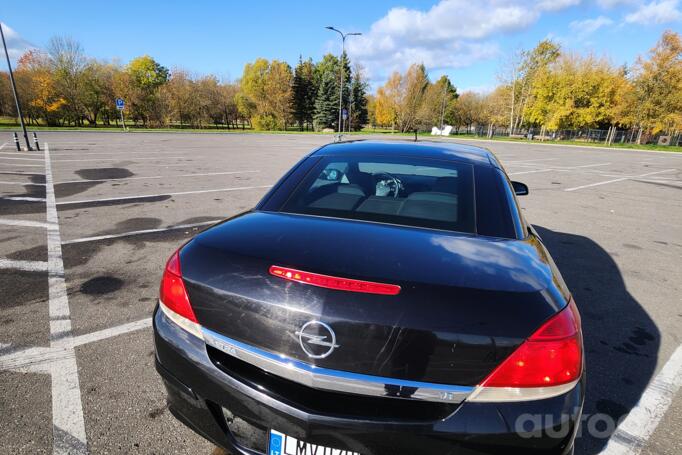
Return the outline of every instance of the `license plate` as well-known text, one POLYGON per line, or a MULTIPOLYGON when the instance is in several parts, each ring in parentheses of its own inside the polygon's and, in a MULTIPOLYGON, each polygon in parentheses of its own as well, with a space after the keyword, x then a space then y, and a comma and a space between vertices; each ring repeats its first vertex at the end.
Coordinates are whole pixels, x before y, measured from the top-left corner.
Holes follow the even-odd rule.
POLYGON ((268 450, 268 455, 360 455, 359 453, 347 450, 325 447, 301 441, 296 438, 284 434, 275 430, 270 430, 268 450))

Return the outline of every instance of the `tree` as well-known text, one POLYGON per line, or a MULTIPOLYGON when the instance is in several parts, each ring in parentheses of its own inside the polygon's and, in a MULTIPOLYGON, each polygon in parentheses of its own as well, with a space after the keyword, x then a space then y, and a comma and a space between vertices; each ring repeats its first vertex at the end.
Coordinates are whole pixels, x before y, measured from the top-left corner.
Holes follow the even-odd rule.
POLYGON ((292 72, 288 64, 275 60, 269 63, 266 59, 260 58, 255 61, 245 65, 240 84, 244 97, 241 101, 242 111, 249 114, 254 128, 261 130, 280 129, 286 128, 289 117, 291 94, 292 72))
POLYGON ((468 132, 476 124, 482 124, 486 122, 486 98, 479 94, 474 92, 468 91, 459 96, 455 102, 452 111, 453 122, 458 126, 465 126, 468 132))
POLYGON ((141 120, 145 126, 152 121, 158 124, 164 124, 164 115, 159 94, 160 87, 168 81, 169 71, 148 55, 144 55, 131 60, 125 68, 123 77, 119 78, 116 85, 118 89, 117 96, 127 99, 133 118, 141 120))
POLYGON ((457 98, 457 93, 456 89, 447 76, 443 75, 434 83, 429 83, 425 91, 421 106, 418 113, 418 125, 420 129, 429 130, 434 126, 442 128, 446 120, 446 114, 453 101, 457 98))
POLYGON ((605 59, 598 59, 591 55, 584 57, 574 54, 564 54, 553 64, 537 74, 533 87, 533 101, 525 110, 529 121, 543 126, 551 130, 603 127, 613 125, 616 120, 614 108, 622 86, 622 72, 613 66, 605 59))
POLYGON ((164 92, 169 110, 168 114, 174 119, 178 120, 181 127, 188 125, 194 126, 199 122, 201 113, 201 102, 198 93, 198 88, 195 82, 186 70, 176 68, 172 72, 167 84, 164 85, 164 92))
POLYGON ((270 69, 266 81, 266 89, 272 114, 276 121, 276 129, 286 129, 291 117, 290 106, 290 102, 292 90, 292 79, 293 79, 291 67, 287 63, 277 60, 273 60, 270 65, 270 69))
POLYGON ((63 115, 62 111, 66 103, 55 80, 53 68, 50 62, 48 55, 37 51, 31 50, 22 55, 18 61, 15 76, 22 103, 24 107, 24 115, 35 124, 40 117, 50 126, 58 125, 59 118, 63 115))
POLYGON ((367 103, 368 119, 369 125, 373 128, 377 127, 376 112, 376 96, 369 94, 366 95, 367 103))
POLYGON ((314 116, 318 121, 315 129, 335 127, 338 131, 339 99, 339 92, 342 73, 341 70, 343 67, 343 79, 344 83, 342 89, 343 104, 341 108, 348 109, 350 97, 350 85, 351 75, 350 64, 347 54, 343 53, 341 60, 331 54, 326 54, 321 61, 315 65, 315 84, 318 90, 317 96, 315 102, 316 107, 314 116), (331 103, 331 98, 335 99, 336 105, 336 111, 335 118, 332 120, 331 103), (336 93, 332 96, 329 78, 332 78, 331 85, 335 86, 336 93), (325 87, 326 93, 321 96, 320 91, 323 84, 327 84, 325 87), (324 112, 318 111, 317 106, 323 106, 324 112), (324 119, 324 124, 319 123, 320 119, 324 119), (320 96, 324 97, 321 101, 320 96))
POLYGON ((507 85, 507 115, 510 135, 525 124, 525 114, 527 106, 532 102, 533 94, 532 88, 537 75, 558 59, 561 54, 559 45, 551 40, 546 39, 539 42, 533 50, 520 50, 510 55, 503 71, 507 75, 502 77, 502 85, 507 85))
POLYGON ((656 46, 649 51, 648 59, 639 58, 637 62, 634 83, 636 94, 638 116, 642 127, 654 134, 661 131, 671 132, 682 129, 682 39, 679 34, 671 31, 665 31, 656 46))
POLYGON ((83 108, 84 115, 89 124, 96 126, 100 113, 112 107, 114 102, 113 83, 114 74, 118 69, 112 65, 104 64, 91 59, 85 66, 82 72, 81 79, 81 92, 79 96, 79 101, 83 108))
POLYGON ((400 93, 402 82, 402 76, 398 71, 392 73, 385 85, 377 90, 375 114, 377 124, 383 126, 391 126, 393 130, 396 124, 401 94, 400 93))
POLYGON ((357 64, 352 75, 352 79, 350 87, 350 97, 349 101, 351 118, 349 119, 350 125, 354 131, 358 131, 362 129, 362 127, 368 123, 368 108, 367 91, 368 85, 363 76, 361 67, 357 64))
POLYGON ((328 72, 323 73, 321 83, 317 91, 317 97, 315 102, 314 125, 317 131, 327 128, 333 128, 338 121, 338 113, 339 95, 337 82, 333 72, 328 72))
POLYGON ((81 125, 84 114, 84 109, 81 98, 83 91, 82 82, 83 72, 87 62, 82 46, 76 41, 68 37, 53 37, 48 44, 47 53, 52 69, 52 78, 56 89, 64 102, 62 108, 68 119, 75 124, 81 125))
POLYGON ((294 71, 292 86, 291 111, 293 118, 298 124, 301 131, 305 128, 312 124, 313 119, 316 95, 317 89, 315 85, 315 68, 311 60, 302 61, 302 56, 294 71))
POLYGON ((398 129, 402 132, 412 131, 418 124, 418 113, 423 101, 424 95, 429 83, 425 67, 423 64, 413 64, 408 69, 400 84, 397 108, 396 113, 398 129))

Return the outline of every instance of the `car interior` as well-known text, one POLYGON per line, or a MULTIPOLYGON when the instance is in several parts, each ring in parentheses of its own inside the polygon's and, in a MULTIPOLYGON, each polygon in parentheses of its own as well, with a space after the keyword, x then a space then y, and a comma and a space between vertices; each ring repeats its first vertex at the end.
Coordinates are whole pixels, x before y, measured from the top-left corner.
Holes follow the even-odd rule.
POLYGON ((439 226, 427 226, 468 231, 457 225, 470 223, 472 202, 464 202, 464 207, 460 207, 460 199, 463 194, 470 199, 472 191, 472 183, 470 178, 463 178, 458 169, 425 166, 417 164, 383 163, 349 161, 328 163, 317 176, 304 194, 298 198, 299 212, 411 224, 421 224, 417 221, 434 222, 439 226), (415 222, 402 222, 411 219, 415 222))

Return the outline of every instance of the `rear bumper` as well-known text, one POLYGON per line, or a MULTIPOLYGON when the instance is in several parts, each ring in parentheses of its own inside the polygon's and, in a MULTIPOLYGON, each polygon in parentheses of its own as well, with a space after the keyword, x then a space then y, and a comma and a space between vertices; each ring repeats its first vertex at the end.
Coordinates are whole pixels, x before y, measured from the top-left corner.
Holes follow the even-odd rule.
POLYGON ((233 377, 217 367, 209 356, 204 342, 182 330, 157 309, 154 316, 154 327, 156 351, 156 365, 168 392, 169 408, 176 417, 202 436, 238 455, 259 455, 265 453, 267 431, 271 428, 311 443, 358 452, 364 455, 415 455, 526 453, 570 454, 581 414, 584 395, 584 379, 568 393, 550 399, 517 403, 463 403, 446 417, 433 420, 417 420, 401 418, 351 417, 335 414, 315 413, 292 405, 233 377))

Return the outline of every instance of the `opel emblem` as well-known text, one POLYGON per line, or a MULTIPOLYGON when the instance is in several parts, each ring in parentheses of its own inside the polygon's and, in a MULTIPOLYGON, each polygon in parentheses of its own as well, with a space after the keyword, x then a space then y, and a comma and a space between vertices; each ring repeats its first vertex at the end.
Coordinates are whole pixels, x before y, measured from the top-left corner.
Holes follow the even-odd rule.
POLYGON ((294 333, 298 336, 299 344, 308 357, 316 359, 327 358, 335 349, 339 347, 336 343, 336 338, 335 333, 329 325, 319 321, 309 321, 302 326, 300 330, 294 333))

